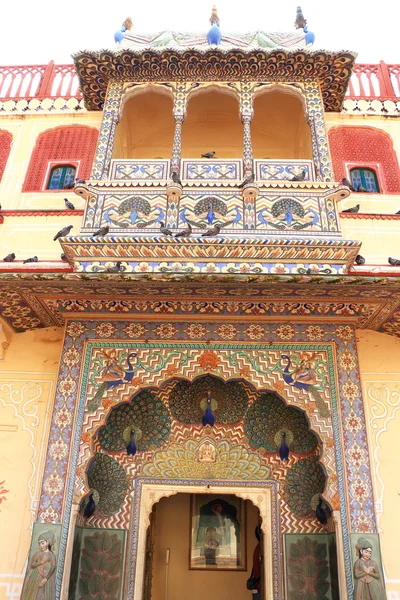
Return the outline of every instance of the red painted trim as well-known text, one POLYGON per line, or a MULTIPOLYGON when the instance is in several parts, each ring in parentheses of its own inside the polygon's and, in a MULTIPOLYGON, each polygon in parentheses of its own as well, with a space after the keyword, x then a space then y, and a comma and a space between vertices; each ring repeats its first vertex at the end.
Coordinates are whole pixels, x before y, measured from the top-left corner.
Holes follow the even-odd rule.
POLYGON ((359 219, 364 219, 387 220, 400 220, 400 215, 392 214, 393 215, 387 214, 364 213, 356 213, 340 212, 340 218, 359 219))
MULTIPOLYGON (((399 268, 397 267, 389 267, 386 265, 374 265, 375 268, 380 267, 384 267, 388 270, 382 270, 378 273, 375 271, 364 271, 356 270, 356 266, 349 269, 348 275, 371 277, 377 278, 384 277, 395 277, 400 278, 400 271, 393 271, 399 268), (392 271, 389 269, 391 268, 394 270, 392 271)), ((371 267, 373 265, 366 265, 371 267)))
POLYGON ((31 264, 23 264, 23 261, 15 261, 12 263, 4 263, 2 260, 0 263, 0 273, 20 273, 24 272, 29 273, 58 273, 73 272, 73 268, 67 263, 62 263, 59 261, 41 261, 47 264, 53 263, 56 266, 48 267, 38 267, 35 265, 40 265, 40 261, 37 263, 32 263, 30 269, 29 266, 31 264))
POLYGON ((15 216, 19 217, 23 217, 52 216, 83 216, 84 210, 79 209, 75 210, 59 210, 46 209, 42 210, 0 210, 0 217, 3 216, 11 217, 15 216))

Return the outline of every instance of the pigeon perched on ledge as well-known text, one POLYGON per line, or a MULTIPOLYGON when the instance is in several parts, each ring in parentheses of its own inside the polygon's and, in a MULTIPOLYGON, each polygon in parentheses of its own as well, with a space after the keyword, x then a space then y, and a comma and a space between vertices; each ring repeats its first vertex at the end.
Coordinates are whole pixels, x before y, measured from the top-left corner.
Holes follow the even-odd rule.
POLYGON ((365 263, 366 262, 364 257, 360 255, 357 255, 355 259, 355 263, 358 265, 364 265, 365 263))
POLYGON ((342 181, 342 185, 349 188, 352 192, 354 192, 356 191, 352 184, 347 178, 343 178, 342 181))
POLYGON ((168 236, 173 236, 173 234, 171 230, 165 227, 165 223, 162 221, 160 221, 160 231, 163 235, 168 236))
POLYGON ((211 237, 216 236, 220 233, 221 227, 219 224, 217 224, 212 228, 208 229, 205 233, 201 234, 203 238, 204 237, 211 237))
POLYGON ((58 232, 53 239, 55 241, 60 238, 68 235, 73 227, 73 225, 71 225, 66 227, 65 227, 58 232))
POLYGON ((182 183, 178 173, 177 172, 173 172, 171 176, 171 178, 174 183, 179 185, 182 186, 182 183))
POLYGON ((92 237, 102 237, 106 236, 109 232, 109 226, 104 226, 94 233, 93 232, 92 237))
POLYGON ((215 151, 211 152, 208 152, 201 155, 202 158, 205 158, 210 159, 214 157, 215 155, 215 151))
POLYGON ((75 210, 75 206, 66 198, 64 198, 65 206, 68 210, 75 210))
POLYGON ((389 264, 392 266, 400 266, 400 259, 397 259, 389 257, 388 260, 389 264))
POLYGON ((23 261, 24 264, 29 263, 31 263, 38 262, 38 258, 37 256, 33 256, 33 257, 27 259, 23 261))
POLYGON ((189 237, 192 233, 192 227, 190 223, 187 223, 187 227, 183 230, 174 235, 175 238, 184 237, 189 237))
POLYGON ((16 257, 15 253, 11 253, 4 257, 3 261, 6 262, 12 262, 14 261, 16 257))
POLYGON ((254 183, 255 179, 255 174, 253 173, 245 179, 240 185, 238 185, 239 188, 243 188, 247 185, 254 183))
POLYGON ((306 176, 306 170, 303 170, 300 174, 296 175, 295 175, 289 180, 292 181, 299 182, 304 181, 304 180, 306 176))
POLYGON ((353 213, 358 213, 360 209, 360 204, 357 204, 356 206, 346 209, 345 209, 340 212, 353 213))

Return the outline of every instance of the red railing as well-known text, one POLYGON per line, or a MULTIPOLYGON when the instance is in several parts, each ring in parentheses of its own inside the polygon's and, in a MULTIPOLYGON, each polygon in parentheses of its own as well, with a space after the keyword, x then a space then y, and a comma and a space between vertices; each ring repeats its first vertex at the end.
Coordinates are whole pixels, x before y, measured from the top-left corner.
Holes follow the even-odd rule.
POLYGON ((400 65, 389 65, 382 61, 378 64, 355 64, 346 95, 349 98, 370 100, 374 99, 385 100, 400 100, 400 65))
POLYGON ((4 67, 0 67, 0 97, 3 101, 13 99, 13 100, 37 98, 39 99, 60 97, 69 98, 74 97, 81 98, 82 95, 79 89, 79 83, 73 64, 61 65, 56 65, 52 60, 49 64, 45 65, 14 66, 4 67))
MULTIPOLYGON (((40 99, 61 97, 68 98, 73 97, 82 98, 78 80, 73 64, 57 65, 52 61, 47 65, 35 65, 0 67, 0 99, 4 101, 11 99, 15 100, 36 98, 40 99)), ((347 98, 361 99, 400 100, 400 64, 388 65, 382 61, 378 64, 355 64, 346 94, 347 98)))

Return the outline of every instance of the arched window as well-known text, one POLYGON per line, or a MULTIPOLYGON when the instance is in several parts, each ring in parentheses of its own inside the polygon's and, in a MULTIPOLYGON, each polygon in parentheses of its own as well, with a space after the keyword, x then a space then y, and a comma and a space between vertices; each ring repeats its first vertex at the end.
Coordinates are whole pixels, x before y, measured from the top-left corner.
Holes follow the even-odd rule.
POLYGON ((0 130, 0 181, 1 181, 11 149, 12 138, 12 134, 7 131, 0 130))
POLYGON ((366 168, 352 168, 350 172, 351 183, 356 190, 363 189, 369 192, 376 193, 380 193, 378 182, 376 174, 372 169, 366 168))
POLYGON ((76 171, 76 167, 69 165, 60 165, 52 168, 51 171, 47 186, 47 189, 71 189, 74 183, 76 171))

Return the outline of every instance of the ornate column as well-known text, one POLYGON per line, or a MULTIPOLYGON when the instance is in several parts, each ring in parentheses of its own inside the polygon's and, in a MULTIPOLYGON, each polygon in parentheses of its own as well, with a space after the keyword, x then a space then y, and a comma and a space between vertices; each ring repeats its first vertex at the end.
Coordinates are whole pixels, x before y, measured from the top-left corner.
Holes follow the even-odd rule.
POLYGON ((103 110, 103 117, 99 135, 98 143, 90 179, 107 179, 114 145, 115 130, 119 120, 119 114, 121 98, 123 87, 123 82, 115 80, 109 83, 105 102, 103 110))
MULTIPOLYGON (((254 172, 253 155, 251 137, 251 122, 253 114, 252 100, 253 96, 249 84, 241 84, 240 105, 241 119, 243 126, 243 174, 245 179, 251 176, 254 172)), ((259 189, 254 182, 245 185, 242 190, 242 194, 244 202, 244 229, 256 229, 256 199, 259 193, 259 189)))
POLYGON ((67 543, 65 553, 65 558, 61 590, 61 600, 67 600, 68 596, 70 577, 71 572, 72 558, 74 540, 75 528, 76 522, 80 506, 78 500, 74 498, 75 502, 73 502, 71 509, 70 519, 68 532, 67 543))
POLYGON ((181 154, 181 143, 182 129, 182 125, 184 121, 184 114, 175 114, 174 112, 175 127, 173 144, 171 161, 170 170, 170 175, 174 172, 179 174, 180 170, 181 154))
MULTIPOLYGON (((187 83, 179 83, 174 86, 174 102, 173 113, 175 125, 173 145, 170 166, 170 178, 176 172, 180 177, 182 136, 182 127, 186 112, 186 104, 187 96, 186 89, 187 83)), ((166 191, 168 200, 166 215, 166 226, 169 228, 177 228, 179 225, 179 200, 182 195, 182 186, 178 183, 169 180, 166 191)))
POLYGON ((334 181, 334 179, 324 117, 324 107, 319 85, 318 81, 313 81, 305 83, 305 90, 309 124, 311 132, 312 141, 313 159, 316 172, 316 180, 330 182, 334 181))

